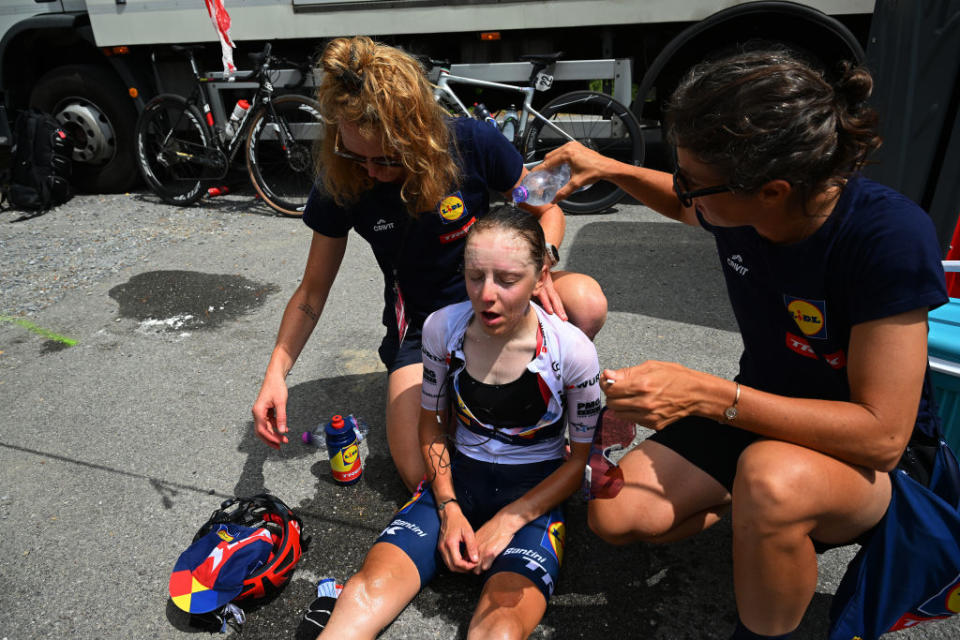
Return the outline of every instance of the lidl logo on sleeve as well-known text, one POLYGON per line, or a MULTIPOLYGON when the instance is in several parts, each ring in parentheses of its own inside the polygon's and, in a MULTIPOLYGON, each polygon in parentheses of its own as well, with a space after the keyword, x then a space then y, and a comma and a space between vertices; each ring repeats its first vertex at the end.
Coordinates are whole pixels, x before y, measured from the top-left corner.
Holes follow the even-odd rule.
POLYGON ((809 300, 787 296, 783 296, 788 311, 803 334, 810 338, 823 339, 827 338, 826 325, 825 300, 809 300))
POLYGON ((466 211, 465 204, 459 191, 454 194, 449 195, 442 199, 439 205, 439 212, 444 221, 449 222, 453 222, 459 219, 465 215, 466 211))

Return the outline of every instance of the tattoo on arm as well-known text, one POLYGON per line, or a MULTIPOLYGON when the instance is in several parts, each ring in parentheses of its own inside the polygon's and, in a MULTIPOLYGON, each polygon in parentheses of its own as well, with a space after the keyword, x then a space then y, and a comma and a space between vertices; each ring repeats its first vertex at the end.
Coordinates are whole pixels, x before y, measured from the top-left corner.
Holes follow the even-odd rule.
POLYGON ((298 306, 298 309, 304 313, 315 322, 319 320, 319 315, 309 304, 303 303, 298 306))

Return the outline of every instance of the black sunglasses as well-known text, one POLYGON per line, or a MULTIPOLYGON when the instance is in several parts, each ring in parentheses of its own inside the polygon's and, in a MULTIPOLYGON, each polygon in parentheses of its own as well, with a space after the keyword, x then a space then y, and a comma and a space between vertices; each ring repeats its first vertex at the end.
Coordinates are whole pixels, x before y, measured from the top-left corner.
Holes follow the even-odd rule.
POLYGON ((400 160, 386 156, 372 157, 363 156, 340 148, 340 132, 338 128, 336 135, 333 152, 335 156, 352 161, 363 166, 368 162, 381 166, 388 167, 398 167, 403 166, 400 160))
POLYGON ((734 191, 733 185, 720 185, 693 190, 689 190, 689 185, 684 177, 680 172, 679 166, 676 167, 673 174, 673 188, 682 206, 690 208, 693 204, 693 199, 704 196, 734 191))

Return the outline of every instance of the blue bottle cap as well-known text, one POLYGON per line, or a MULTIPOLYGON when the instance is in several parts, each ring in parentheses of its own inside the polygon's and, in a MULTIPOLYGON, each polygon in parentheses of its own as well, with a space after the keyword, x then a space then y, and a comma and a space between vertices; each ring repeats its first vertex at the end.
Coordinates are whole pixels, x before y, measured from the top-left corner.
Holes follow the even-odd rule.
POLYGON ((512 193, 514 203, 515 202, 525 202, 529 197, 528 190, 522 185, 515 188, 512 193))

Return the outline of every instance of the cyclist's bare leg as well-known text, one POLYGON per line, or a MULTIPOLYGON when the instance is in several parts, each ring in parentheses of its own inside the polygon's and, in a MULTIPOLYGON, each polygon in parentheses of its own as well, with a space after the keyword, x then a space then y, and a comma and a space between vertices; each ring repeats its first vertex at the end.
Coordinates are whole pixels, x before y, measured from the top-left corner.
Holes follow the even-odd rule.
POLYGON ((413 598, 420 589, 420 577, 416 566, 406 553, 395 545, 381 542, 374 545, 368 553, 360 570, 348 581, 338 599, 328 623, 318 638, 357 639, 373 639, 377 633, 393 620, 413 598))
POLYGON ((470 623, 468 633, 468 640, 482 640, 490 638, 503 639, 523 639, 529 636, 543 617, 547 604, 542 593, 527 577, 511 572, 500 572, 489 578, 483 588, 480 599, 470 623))
POLYGON ((408 489, 414 490, 423 477, 425 471, 422 453, 419 445, 418 426, 423 365, 418 363, 402 367, 388 376, 386 418, 387 440, 391 456, 401 478, 408 489))
POLYGON ((607 300, 598 282, 591 277, 584 274, 564 271, 552 271, 551 275, 555 289, 560 297, 570 322, 582 330, 592 340, 605 323, 607 315, 607 300))

